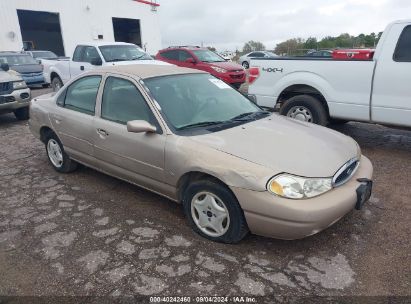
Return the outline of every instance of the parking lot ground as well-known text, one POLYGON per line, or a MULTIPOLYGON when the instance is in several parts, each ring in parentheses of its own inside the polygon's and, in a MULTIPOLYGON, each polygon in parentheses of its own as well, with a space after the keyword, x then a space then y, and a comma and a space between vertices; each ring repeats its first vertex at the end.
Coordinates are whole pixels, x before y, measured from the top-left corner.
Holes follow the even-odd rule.
POLYGON ((59 174, 49 165, 43 144, 30 135, 27 122, 19 122, 11 115, 2 115, 0 119, 0 295, 34 295, 38 296, 65 295, 123 296, 127 295, 238 296, 281 296, 310 296, 314 295, 341 296, 402 296, 396 300, 407 302, 411 295, 411 252, 410 248, 411 206, 411 132, 392 129, 368 124, 351 123, 334 128, 355 138, 374 165, 375 186, 373 195, 362 211, 353 211, 329 229, 303 240, 283 241, 250 235, 237 245, 227 245, 210 242, 196 235, 187 225, 180 205, 137 187, 85 167, 70 174, 59 174))

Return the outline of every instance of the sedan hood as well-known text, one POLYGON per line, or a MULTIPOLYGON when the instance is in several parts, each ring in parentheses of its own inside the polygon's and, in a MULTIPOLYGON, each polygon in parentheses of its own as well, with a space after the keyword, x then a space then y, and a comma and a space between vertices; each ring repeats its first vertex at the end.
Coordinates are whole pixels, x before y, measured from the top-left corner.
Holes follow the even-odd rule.
POLYGON ((243 71, 243 69, 241 65, 231 62, 212 62, 211 65, 225 69, 229 71, 243 71))
POLYGON ((269 117, 232 128, 204 135, 192 136, 192 140, 233 156, 273 169, 273 175, 284 172, 306 177, 331 177, 348 161, 355 157, 360 157, 360 151, 355 141, 349 137, 335 131, 319 126, 273 115, 269 117))
POLYGON ((21 81, 22 79, 17 72, 10 70, 6 72, 2 70, 0 70, 0 82, 18 81, 21 81))
POLYGON ((135 60, 131 61, 126 61, 110 62, 106 64, 110 64, 114 66, 117 65, 127 65, 136 64, 140 64, 147 65, 145 64, 158 65, 171 65, 169 63, 157 60, 135 60))

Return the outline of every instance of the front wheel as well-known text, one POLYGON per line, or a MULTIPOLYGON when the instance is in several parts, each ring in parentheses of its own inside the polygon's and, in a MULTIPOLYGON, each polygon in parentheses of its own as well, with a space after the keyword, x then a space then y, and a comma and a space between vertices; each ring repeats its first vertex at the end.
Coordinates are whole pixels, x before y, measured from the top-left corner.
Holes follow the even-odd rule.
POLYGON ((288 117, 296 119, 302 121, 308 122, 325 126, 328 124, 328 115, 326 110, 323 104, 316 98, 312 96, 308 95, 298 95, 291 98, 284 102, 280 109, 280 114, 288 117))
POLYGON ((53 132, 47 139, 45 143, 47 155, 50 162, 54 169, 59 172, 64 173, 68 173, 73 171, 77 168, 78 164, 74 160, 70 159, 70 158, 64 150, 63 145, 53 132))
POLYGON ((25 120, 29 119, 29 107, 24 107, 19 109, 18 109, 15 111, 14 112, 15 117, 19 120, 25 120))
POLYGON ((242 65, 245 69, 249 69, 249 63, 246 61, 245 60, 242 64, 242 65))
POLYGON ((53 78, 51 82, 51 86, 54 92, 60 91, 59 90, 62 86, 63 88, 63 83, 61 79, 59 79, 61 78, 57 76, 53 78))
POLYGON ((207 180, 193 182, 188 186, 183 199, 183 203, 184 211, 189 223, 193 230, 202 236, 213 241, 225 243, 238 243, 249 232, 243 212, 236 198, 227 187, 215 182, 207 180))

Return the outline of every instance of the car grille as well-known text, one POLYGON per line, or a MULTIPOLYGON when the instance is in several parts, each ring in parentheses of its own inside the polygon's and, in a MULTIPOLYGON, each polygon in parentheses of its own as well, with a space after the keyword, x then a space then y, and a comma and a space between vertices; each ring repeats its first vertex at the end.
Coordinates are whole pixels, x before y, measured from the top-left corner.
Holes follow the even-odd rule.
POLYGON ((233 79, 241 79, 245 76, 242 74, 238 74, 240 75, 231 75, 229 76, 233 79))
POLYGON ((35 72, 31 73, 21 73, 21 76, 24 77, 33 77, 42 76, 43 74, 43 72, 35 72))
POLYGON ((0 104, 3 104, 13 102, 15 101, 15 97, 11 96, 0 96, 0 104))
POLYGON ((333 179, 333 185, 334 187, 339 186, 345 183, 353 176, 357 169, 359 165, 359 163, 358 159, 354 158, 353 158, 343 165, 337 172, 334 176, 333 179))
POLYGON ((234 73, 244 72, 244 70, 240 69, 242 70, 231 70, 228 72, 236 72, 234 73))
POLYGON ((12 82, 2 82, 4 83, 0 83, 0 94, 10 94, 12 92, 12 88, 13 88, 12 82))

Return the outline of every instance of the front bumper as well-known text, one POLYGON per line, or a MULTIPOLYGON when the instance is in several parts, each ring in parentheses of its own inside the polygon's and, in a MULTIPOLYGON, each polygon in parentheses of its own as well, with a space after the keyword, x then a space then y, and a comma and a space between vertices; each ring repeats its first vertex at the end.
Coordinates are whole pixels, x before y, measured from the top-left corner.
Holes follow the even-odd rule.
POLYGON ((314 198, 302 200, 294 200, 281 198, 270 193, 268 191, 262 192, 253 191, 240 188, 231 187, 239 202, 244 212, 245 217, 251 232, 255 234, 270 237, 290 240, 303 238, 317 233, 332 225, 355 207, 358 201, 357 190, 363 183, 356 180, 362 178, 371 179, 373 171, 372 165, 368 158, 362 155, 360 165, 354 176, 346 183, 324 194, 314 198))
POLYGON ((43 73, 40 73, 42 74, 30 76, 28 75, 21 74, 21 76, 26 83, 28 85, 43 84, 45 83, 45 79, 43 73))
POLYGON ((11 93, 10 94, 0 95, 0 113, 3 113, 12 112, 17 109, 29 106, 30 96, 31 98, 30 89, 28 88, 24 88, 26 89, 15 90, 11 93))

